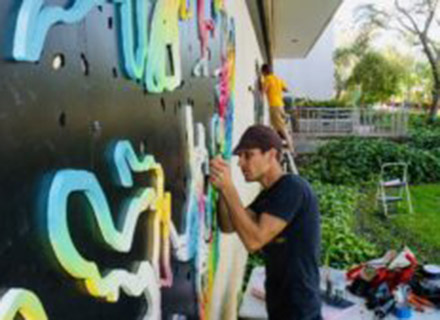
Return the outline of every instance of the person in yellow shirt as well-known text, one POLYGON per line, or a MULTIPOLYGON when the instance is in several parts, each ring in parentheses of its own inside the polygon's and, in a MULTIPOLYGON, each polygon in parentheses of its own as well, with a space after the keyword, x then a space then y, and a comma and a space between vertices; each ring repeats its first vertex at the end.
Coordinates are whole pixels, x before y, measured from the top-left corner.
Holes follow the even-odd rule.
POLYGON ((294 149, 292 139, 288 133, 286 125, 286 115, 284 109, 283 92, 287 92, 288 88, 286 82, 281 79, 274 74, 270 65, 264 64, 262 67, 262 73, 263 77, 262 82, 262 89, 268 100, 269 105, 269 109, 270 119, 271 125, 286 142, 290 150, 294 153, 294 149))

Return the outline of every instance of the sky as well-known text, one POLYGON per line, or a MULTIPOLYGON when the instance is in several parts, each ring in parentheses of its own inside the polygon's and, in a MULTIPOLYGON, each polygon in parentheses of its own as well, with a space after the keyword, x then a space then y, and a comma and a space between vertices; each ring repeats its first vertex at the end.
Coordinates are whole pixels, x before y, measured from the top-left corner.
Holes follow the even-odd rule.
POLYGON ((335 16, 335 29, 337 45, 342 45, 346 42, 350 41, 355 36, 354 29, 355 25, 354 12, 358 6, 368 4, 374 2, 371 0, 344 0, 341 6, 338 10, 335 16))
MULTIPOLYGON (((356 8, 362 5, 369 4, 379 4, 383 6, 392 6, 393 1, 387 0, 344 0, 344 1, 335 16, 335 35, 336 47, 344 46, 352 42, 356 35, 356 27, 355 16, 356 8)), ((410 47, 403 41, 399 39, 399 35, 394 32, 386 31, 388 32, 382 32, 382 35, 375 40, 373 45, 378 49, 384 49, 388 47, 393 47, 406 54, 414 55, 418 55, 418 51, 416 48, 410 47)))

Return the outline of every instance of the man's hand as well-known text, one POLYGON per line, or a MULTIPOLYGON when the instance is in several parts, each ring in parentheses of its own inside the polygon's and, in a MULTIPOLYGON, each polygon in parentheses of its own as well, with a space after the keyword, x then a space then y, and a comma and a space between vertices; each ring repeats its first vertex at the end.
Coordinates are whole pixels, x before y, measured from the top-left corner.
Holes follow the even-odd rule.
POLYGON ((231 173, 229 165, 220 155, 210 161, 210 180, 213 185, 221 191, 222 191, 231 186, 232 186, 232 180, 231 173))

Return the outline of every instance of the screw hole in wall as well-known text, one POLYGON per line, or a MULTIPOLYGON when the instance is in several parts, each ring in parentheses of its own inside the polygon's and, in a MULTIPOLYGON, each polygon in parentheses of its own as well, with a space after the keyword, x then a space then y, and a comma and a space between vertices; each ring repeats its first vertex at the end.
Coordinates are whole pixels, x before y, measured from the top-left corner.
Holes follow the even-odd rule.
POLYGON ((52 60, 52 68, 55 70, 59 70, 65 66, 65 56, 61 53, 57 53, 59 54, 55 54, 52 60))
POLYGON ((165 99, 163 98, 161 98, 160 101, 163 113, 164 112, 166 111, 166 106, 165 99))
POLYGON ((98 5, 97 8, 99 12, 103 12, 103 6, 102 5, 98 5))
POLYGON ((118 76, 118 72, 116 67, 114 67, 113 66, 112 71, 113 78, 117 78, 118 76))
POLYGON ((58 123, 61 128, 64 128, 66 126, 67 122, 67 117, 65 112, 63 112, 65 111, 61 112, 58 118, 58 123))
POLYGON ((114 18, 110 17, 108 19, 108 29, 111 30, 113 29, 113 19, 114 18))
POLYGON ((87 76, 89 75, 89 63, 84 53, 81 53, 81 57, 80 55, 81 61, 81 68, 84 75, 87 76))

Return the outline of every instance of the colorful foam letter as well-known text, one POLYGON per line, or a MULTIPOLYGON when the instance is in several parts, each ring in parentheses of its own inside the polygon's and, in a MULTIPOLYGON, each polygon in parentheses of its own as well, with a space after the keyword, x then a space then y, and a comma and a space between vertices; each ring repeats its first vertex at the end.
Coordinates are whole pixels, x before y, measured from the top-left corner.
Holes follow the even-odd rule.
POLYGON ((69 24, 78 22, 83 19, 94 6, 103 4, 106 0, 76 0, 68 9, 58 6, 45 6, 43 0, 23 0, 18 16, 14 38, 13 51, 13 56, 16 60, 25 61, 35 61, 39 60, 47 34, 51 27, 59 23, 64 23, 69 24))
POLYGON ((47 320, 48 318, 44 308, 39 298, 32 292, 28 290, 22 289, 14 288, 6 291, 0 298, 0 320, 12 320, 16 319, 16 316, 19 315, 25 320, 47 320))
POLYGON ((147 88, 149 92, 159 93, 165 91, 172 91, 180 85, 182 80, 181 71, 180 43, 179 30, 179 18, 180 0, 157 0, 155 7, 153 19, 151 25, 151 35, 149 47, 149 51, 147 64, 146 81, 147 88))
MULTIPOLYGON (((166 235, 170 221, 171 199, 170 195, 164 193, 164 178, 162 168, 154 160, 152 156, 137 157, 130 143, 126 141, 120 141, 115 147, 113 156, 119 181, 122 186, 127 187, 133 186, 132 172, 143 172, 152 171, 154 179, 152 187, 142 187, 136 195, 127 201, 127 205, 119 218, 120 223, 118 227, 114 223, 106 197, 99 183, 94 174, 83 170, 60 170, 54 177, 49 192, 47 209, 48 227, 50 243, 59 262, 66 272, 76 279, 83 280, 89 293, 93 296, 103 298, 110 302, 118 302, 120 289, 131 296, 137 296, 144 295, 148 303, 148 311, 143 319, 160 319, 160 301, 159 264, 161 260, 167 266, 166 254, 160 252, 161 239, 160 234, 161 228, 166 235), (141 261, 133 272, 120 269, 111 270, 102 275, 95 262, 86 260, 78 251, 70 234, 67 216, 69 196, 74 193, 82 193, 89 202, 96 219, 105 244, 115 251, 128 252, 132 247, 135 231, 140 215, 144 213, 149 214, 149 234, 151 238, 148 254, 149 261, 141 261)), ((170 283, 170 274, 166 273, 163 282, 170 283)))

